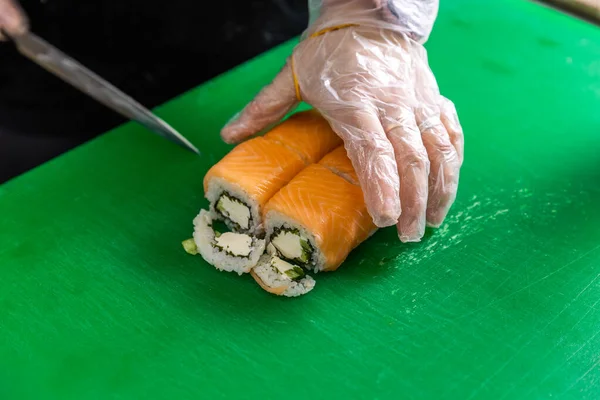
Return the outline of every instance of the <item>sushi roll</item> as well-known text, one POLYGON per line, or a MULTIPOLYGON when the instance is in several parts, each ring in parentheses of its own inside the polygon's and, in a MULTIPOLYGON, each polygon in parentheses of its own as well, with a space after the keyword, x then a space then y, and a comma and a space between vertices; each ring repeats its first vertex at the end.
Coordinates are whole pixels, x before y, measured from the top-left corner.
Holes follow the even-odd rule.
POLYGON ((268 292, 279 296, 292 297, 303 295, 311 291, 315 285, 314 279, 306 274, 302 268, 287 262, 276 256, 269 255, 265 255, 260 258, 257 266, 252 269, 250 273, 255 280, 262 288, 268 292))
MULTIPOLYGON (((271 250, 280 258, 292 264, 314 272, 337 270, 352 250, 374 233, 377 229, 368 213, 361 188, 321 164, 313 164, 302 171, 275 195, 265 206, 264 213, 267 241, 271 250)), ((346 164, 345 169, 352 165, 346 164)))
POLYGON ((209 170, 204 179, 205 196, 210 201, 210 210, 214 218, 223 220, 231 230, 258 236, 264 235, 262 220, 262 208, 273 195, 286 184, 299 172, 309 164, 319 161, 323 156, 341 143, 339 137, 333 132, 324 118, 314 112, 310 111, 293 115, 262 137, 258 137, 240 144, 209 170))
POLYGON ((187 240, 183 242, 184 249, 189 253, 194 254, 200 253, 204 260, 219 270, 241 274, 250 272, 251 268, 257 265, 258 261, 265 251, 265 241, 243 233, 227 232, 223 233, 217 232, 213 229, 213 219, 210 212, 202 209, 193 222, 194 226, 193 241, 187 240))

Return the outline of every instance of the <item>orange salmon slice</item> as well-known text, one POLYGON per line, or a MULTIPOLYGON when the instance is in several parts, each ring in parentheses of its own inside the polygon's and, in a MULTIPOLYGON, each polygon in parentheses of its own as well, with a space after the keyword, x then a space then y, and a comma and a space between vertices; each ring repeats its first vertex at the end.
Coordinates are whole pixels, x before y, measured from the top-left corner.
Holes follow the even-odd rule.
POLYGON ((278 190, 286 184, 300 171, 305 167, 305 163, 298 154, 279 144, 265 139, 260 136, 238 145, 220 161, 210 169, 204 178, 204 186, 205 194, 208 190, 208 185, 211 179, 220 178, 239 187, 260 205, 264 205, 278 190))
POLYGON ((306 164, 310 164, 318 162, 321 158, 343 143, 339 137, 331 128, 328 122, 317 111, 311 110, 310 111, 300 112, 293 115, 263 136, 264 138, 280 144, 295 152, 302 157, 306 164))

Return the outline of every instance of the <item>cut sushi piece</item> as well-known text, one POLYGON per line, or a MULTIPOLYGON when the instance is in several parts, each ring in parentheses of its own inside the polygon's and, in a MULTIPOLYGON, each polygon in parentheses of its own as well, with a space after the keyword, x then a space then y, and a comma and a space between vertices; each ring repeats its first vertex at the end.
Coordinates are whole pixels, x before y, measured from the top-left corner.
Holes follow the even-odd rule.
POLYGON ((339 137, 331 128, 327 120, 320 115, 316 110, 310 110, 308 111, 300 112, 293 115, 267 133, 264 138, 278 143, 295 152, 302 157, 306 164, 310 164, 318 162, 321 158, 343 143, 339 137))
POLYGON ((211 213, 202 209, 194 220, 194 230, 193 239, 196 249, 193 249, 189 242, 184 241, 184 248, 200 253, 204 260, 218 269, 229 272, 236 272, 239 274, 248 273, 252 267, 254 267, 265 250, 265 241, 242 233, 227 232, 223 233, 215 232, 213 228, 213 219, 211 213))
POLYGON ((261 209, 272 196, 301 170, 305 167, 304 161, 298 154, 275 142, 269 141, 261 137, 258 137, 238 145, 226 156, 209 170, 204 179, 204 188, 206 197, 210 203, 210 210, 217 219, 223 220, 231 230, 256 235, 263 234, 261 214, 261 209))
POLYGON ((339 146, 320 160, 319 164, 324 166, 337 175, 345 179, 349 182, 355 185, 359 185, 358 177, 348 156, 344 146, 339 146))
POLYGON ((347 181, 320 164, 313 164, 302 171, 275 195, 265 206, 264 217, 269 247, 275 249, 277 256, 289 262, 316 272, 336 270, 353 249, 373 234, 377 229, 368 213, 361 188, 347 181))
POLYGON ((257 283, 265 290, 278 296, 295 297, 305 294, 312 290, 315 286, 315 282, 313 278, 305 274, 301 268, 293 265, 275 256, 265 254, 261 257, 257 266, 252 269, 250 273, 257 283))

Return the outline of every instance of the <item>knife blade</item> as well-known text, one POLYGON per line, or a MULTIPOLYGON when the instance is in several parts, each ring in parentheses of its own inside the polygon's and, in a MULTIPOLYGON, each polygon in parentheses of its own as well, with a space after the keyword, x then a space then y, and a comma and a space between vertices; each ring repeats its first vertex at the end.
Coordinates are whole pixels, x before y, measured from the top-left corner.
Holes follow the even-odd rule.
POLYGON ((168 124, 132 98, 73 59, 32 33, 12 37, 19 52, 39 65, 94 99, 129 119, 136 121, 155 133, 199 155, 199 150, 186 138, 168 124))

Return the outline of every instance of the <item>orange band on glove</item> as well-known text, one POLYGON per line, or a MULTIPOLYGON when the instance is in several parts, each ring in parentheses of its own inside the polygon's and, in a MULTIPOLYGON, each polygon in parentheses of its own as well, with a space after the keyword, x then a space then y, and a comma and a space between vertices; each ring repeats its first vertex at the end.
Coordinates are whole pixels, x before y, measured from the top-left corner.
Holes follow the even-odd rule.
POLYGON ((298 101, 299 102, 303 101, 302 100, 300 92, 299 84, 295 70, 295 66, 293 54, 292 55, 290 59, 291 71, 292 71, 293 81, 296 97, 298 101))
POLYGON ((359 24, 355 24, 349 23, 347 24, 343 24, 327 28, 325 28, 314 33, 310 35, 310 39, 311 38, 317 37, 329 32, 334 31, 335 31, 349 27, 356 26, 359 24))
MULTIPOLYGON (((290 59, 291 68, 296 97, 299 102, 303 101, 301 97, 299 83, 296 74, 293 53, 290 59)), ((309 38, 314 38, 322 35, 329 32, 338 30, 354 26, 358 26, 358 24, 352 24, 343 24, 323 29, 316 32, 310 35, 309 38)))

